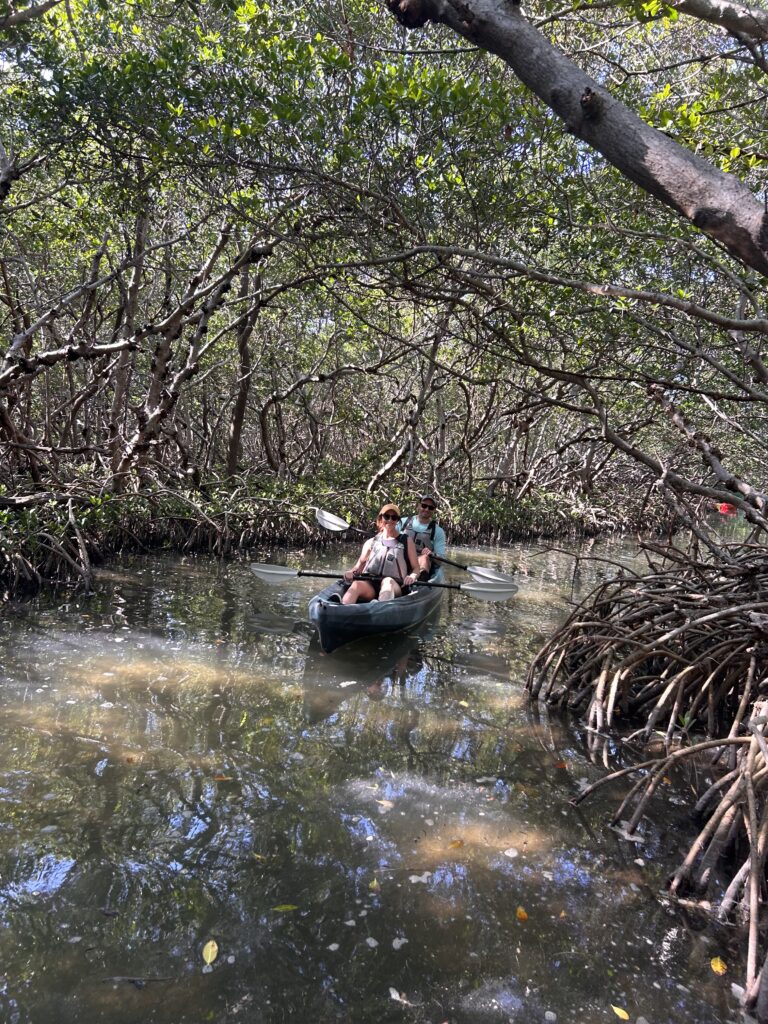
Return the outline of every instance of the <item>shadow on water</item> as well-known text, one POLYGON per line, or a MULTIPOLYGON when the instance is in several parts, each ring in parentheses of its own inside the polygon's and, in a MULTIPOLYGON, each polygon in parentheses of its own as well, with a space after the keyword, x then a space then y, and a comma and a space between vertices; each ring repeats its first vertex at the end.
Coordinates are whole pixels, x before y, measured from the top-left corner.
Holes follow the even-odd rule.
POLYGON ((616 1019, 611 1005, 656 1024, 730 1024, 738 1015, 728 978, 718 978, 709 967, 715 954, 737 963, 736 945, 689 920, 659 895, 690 824, 675 815, 676 780, 670 780, 670 803, 656 808, 634 843, 605 825, 618 793, 575 809, 569 798, 602 775, 577 729, 528 704, 520 684, 526 661, 574 586, 571 561, 522 550, 471 557, 522 564, 519 598, 506 605, 487 605, 450 594, 439 617, 414 635, 355 644, 323 656, 298 626, 314 588, 305 579, 274 589, 255 583, 245 568, 198 560, 139 558, 101 575, 94 599, 25 606, 0 620, 0 950, 0 1020, 14 1024, 160 1024, 312 1021, 321 1024, 439 1024, 537 1024, 556 1016, 560 1024, 589 1024, 616 1019), (217 957, 207 966, 201 952, 213 938, 217 957))

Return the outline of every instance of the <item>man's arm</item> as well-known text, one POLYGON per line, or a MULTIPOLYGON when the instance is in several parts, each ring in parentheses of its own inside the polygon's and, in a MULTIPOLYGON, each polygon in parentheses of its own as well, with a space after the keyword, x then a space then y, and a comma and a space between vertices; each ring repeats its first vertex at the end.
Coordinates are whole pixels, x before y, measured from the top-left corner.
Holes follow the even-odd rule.
POLYGON ((446 536, 444 531, 440 526, 436 526, 435 530, 433 546, 434 554, 440 557, 445 556, 446 548, 446 536))

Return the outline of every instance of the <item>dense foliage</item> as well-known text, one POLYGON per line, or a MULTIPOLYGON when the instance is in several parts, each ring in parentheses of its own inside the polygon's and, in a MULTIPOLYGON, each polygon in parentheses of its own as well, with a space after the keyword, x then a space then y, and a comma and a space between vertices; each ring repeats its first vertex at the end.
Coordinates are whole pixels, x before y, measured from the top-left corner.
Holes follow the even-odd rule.
MULTIPOLYGON (((95 489, 100 493, 199 486, 243 474, 260 490, 269 479, 320 481, 372 491, 433 485, 451 497, 477 492, 517 505, 533 493, 560 495, 567 509, 621 492, 642 497, 654 484, 678 503, 725 499, 730 491, 753 519, 764 525, 765 369, 761 356, 763 283, 568 136, 501 62, 434 29, 417 43, 377 10, 351 3, 343 13, 308 5, 301 14, 265 4, 217 2, 180 7, 134 2, 118 5, 53 3, 40 15, 5 23, 2 160, 3 212, 0 294, 6 357, 0 376, 1 484, 6 495, 95 489)), ((563 11, 543 5, 535 16, 552 41, 646 120, 758 191, 766 180, 759 53, 747 42, 730 44, 720 29, 662 8, 563 11)))

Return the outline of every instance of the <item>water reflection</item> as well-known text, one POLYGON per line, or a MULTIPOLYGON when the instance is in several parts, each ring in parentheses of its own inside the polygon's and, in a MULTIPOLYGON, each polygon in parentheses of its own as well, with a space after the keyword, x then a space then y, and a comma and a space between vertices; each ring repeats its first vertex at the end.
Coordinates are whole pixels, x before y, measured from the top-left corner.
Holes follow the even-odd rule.
MULTIPOLYGON (((450 594, 438 619, 417 635, 371 641, 322 656, 300 628, 313 583, 301 578, 276 589, 258 583, 244 567, 203 561, 145 558, 101 574, 94 600, 20 607, 0 622, 0 653, 5 677, 0 720, 0 956, 0 1018, 11 1022, 262 1021, 541 1021, 547 1012, 575 1024, 612 1019, 611 1003, 657 1024, 685 1019, 711 1024, 736 1018, 728 981, 714 976, 708 962, 716 954, 732 960, 731 939, 702 930, 658 897, 686 827, 660 809, 635 845, 604 825, 614 797, 575 810, 568 799, 600 774, 577 731, 528 705, 520 685, 529 653, 563 613, 569 594, 609 567, 584 568, 575 583, 572 558, 523 547, 515 551, 469 551, 465 560, 523 569, 520 595, 507 605, 486 605, 450 594), (201 948, 214 937, 220 954, 207 972, 201 948)), ((338 564, 339 553, 328 553, 321 565, 338 564)))
POLYGON ((409 675, 416 675, 424 665, 421 653, 421 635, 402 634, 398 636, 364 640, 344 647, 330 655, 323 653, 315 639, 308 646, 303 675, 304 706, 307 722, 316 723, 337 714, 342 705, 364 694, 368 700, 380 700, 396 687, 404 686, 409 675))

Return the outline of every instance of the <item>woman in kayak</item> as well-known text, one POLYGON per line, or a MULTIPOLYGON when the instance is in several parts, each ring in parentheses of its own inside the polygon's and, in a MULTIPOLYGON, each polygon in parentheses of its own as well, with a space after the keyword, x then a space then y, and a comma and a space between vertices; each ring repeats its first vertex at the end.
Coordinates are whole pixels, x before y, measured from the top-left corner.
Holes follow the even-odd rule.
POLYGON ((417 552, 412 538, 399 532, 400 510, 395 504, 385 504, 377 515, 377 534, 365 542, 359 558, 352 569, 344 572, 344 579, 351 583, 342 599, 342 604, 353 604, 359 601, 388 600, 401 596, 403 590, 415 582, 419 571, 417 552), (362 573, 384 577, 380 580, 363 580, 358 578, 362 573))

